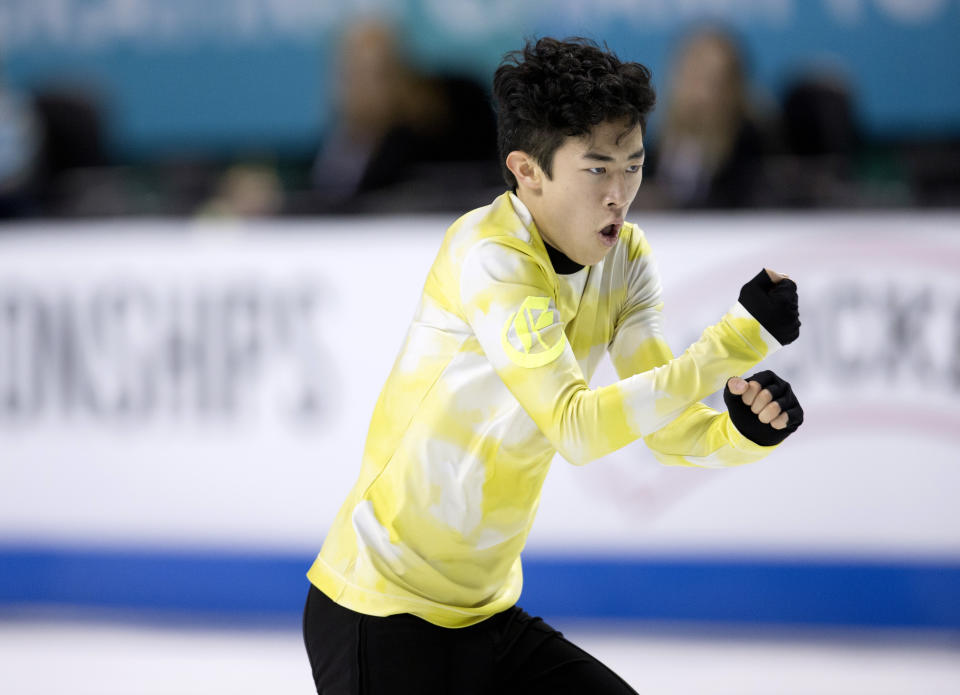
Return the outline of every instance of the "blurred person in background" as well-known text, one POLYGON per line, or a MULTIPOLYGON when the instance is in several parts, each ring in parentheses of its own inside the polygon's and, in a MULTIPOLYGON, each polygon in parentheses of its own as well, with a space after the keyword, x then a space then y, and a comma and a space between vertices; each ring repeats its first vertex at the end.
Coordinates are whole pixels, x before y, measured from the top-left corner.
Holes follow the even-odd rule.
POLYGON ((219 180, 214 196, 203 205, 199 212, 200 216, 212 218, 254 218, 272 216, 280 213, 283 205, 284 195, 280 179, 274 166, 263 163, 238 163, 229 167, 219 180))
POLYGON ((0 69, 0 219, 25 216, 36 211, 36 177, 38 172, 41 143, 39 122, 30 100, 7 87, 0 69))
MULTIPOLYGON (((506 189, 492 203, 467 213, 449 228, 430 272, 408 335, 374 409, 357 481, 341 508, 312 567, 302 627, 311 669, 319 693, 510 694, 635 693, 622 679, 551 626, 517 607, 523 581, 521 554, 537 510, 544 480, 558 451, 571 463, 587 464, 642 437, 656 458, 669 465, 731 466, 762 459, 800 425, 803 413, 788 384, 768 370, 744 379, 737 376, 800 335, 796 284, 765 269, 744 285, 733 308, 682 355, 675 359, 662 333, 660 279, 642 230, 624 221, 642 180, 644 127, 655 100, 649 70, 639 63, 623 62, 591 41, 543 38, 507 56, 494 75, 499 147, 506 189), (621 380, 592 390, 588 382, 607 350, 621 380), (728 412, 714 411, 699 400, 722 389, 728 412)), ((380 278, 366 278, 358 267, 358 282, 390 289, 380 278)))
POLYGON ((839 69, 803 70, 789 82, 784 92, 781 109, 781 117, 786 157, 779 159, 777 175, 782 182, 782 205, 800 207, 855 206, 861 202, 861 189, 857 181, 857 157, 863 144, 851 89, 839 69))
POLYGON ((771 130, 751 97, 741 50, 732 35, 720 29, 710 28, 692 33, 682 41, 672 65, 664 115, 650 168, 649 190, 645 192, 644 200, 648 205, 684 208, 741 208, 770 202, 762 172, 765 158, 771 149, 771 130))
POLYGON ((381 21, 365 19, 350 25, 344 33, 337 62, 335 121, 315 160, 312 173, 313 189, 312 206, 315 211, 350 211, 407 208, 418 209, 457 206, 457 201, 449 199, 470 186, 489 186, 496 178, 495 121, 489 99, 482 87, 469 78, 455 75, 426 75, 412 64, 393 25, 381 21))
POLYGON ((853 82, 841 65, 829 62, 798 68, 784 89, 781 105, 781 130, 784 150, 767 164, 768 178, 777 184, 777 203, 784 207, 812 208, 835 207, 852 208, 918 205, 923 196, 908 164, 917 133, 901 133, 900 140, 868 139, 862 124, 853 82))
POLYGON ((124 214, 128 209, 123 182, 116 177, 108 166, 105 120, 100 96, 97 90, 79 81, 63 78, 52 83, 38 87, 32 96, 41 134, 41 146, 38 170, 38 192, 41 214, 49 216, 74 216, 124 214))

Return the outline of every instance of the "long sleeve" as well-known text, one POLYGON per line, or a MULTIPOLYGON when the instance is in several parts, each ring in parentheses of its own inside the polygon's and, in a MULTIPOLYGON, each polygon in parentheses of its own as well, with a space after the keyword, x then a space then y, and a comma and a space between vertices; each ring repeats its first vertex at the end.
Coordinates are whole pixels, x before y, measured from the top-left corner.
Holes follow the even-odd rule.
MULTIPOLYGON (((677 418, 700 399, 722 387, 728 377, 750 368, 780 346, 740 304, 736 304, 720 321, 706 329, 700 339, 679 356, 653 368, 631 374, 613 384, 590 390, 565 335, 565 319, 556 308, 551 277, 541 263, 510 238, 488 238, 478 243, 465 257, 460 282, 462 310, 479 346, 506 386, 550 442, 569 462, 581 464, 600 457, 643 436, 653 434, 677 418)), ((628 323, 643 325, 645 316, 637 311, 628 323)), ((638 338, 651 331, 649 327, 636 330, 638 338)), ((647 344, 647 349, 655 353, 660 349, 647 344)))
MULTIPOLYGON (((775 447, 759 446, 742 435, 733 424, 726 412, 720 412, 696 401, 673 420, 654 432, 645 434, 644 442, 658 460, 667 465, 714 467, 727 467, 753 462, 767 456, 775 447)), ((641 236, 638 248, 631 261, 628 298, 617 322, 616 331, 609 347, 612 362, 620 378, 625 379, 669 363, 674 358, 662 332, 662 304, 658 272, 649 248, 641 236)), ((742 373, 731 371, 727 377, 742 373)))

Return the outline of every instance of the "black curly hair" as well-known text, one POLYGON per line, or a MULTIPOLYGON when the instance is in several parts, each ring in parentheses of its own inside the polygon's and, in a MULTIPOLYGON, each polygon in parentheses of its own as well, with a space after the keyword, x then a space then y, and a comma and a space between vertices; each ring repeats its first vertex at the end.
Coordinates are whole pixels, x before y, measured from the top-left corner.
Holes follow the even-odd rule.
POLYGON ((516 190, 517 181, 504 162, 510 151, 520 150, 531 154, 548 177, 552 176, 553 155, 567 137, 587 135, 594 126, 610 120, 627 119, 631 127, 639 124, 645 129, 646 117, 654 107, 655 99, 650 70, 638 62, 623 62, 605 46, 601 49, 593 40, 578 37, 561 40, 546 37, 528 41, 523 49, 507 53, 494 75, 493 91, 498 117, 498 150, 504 178, 510 189, 516 190))

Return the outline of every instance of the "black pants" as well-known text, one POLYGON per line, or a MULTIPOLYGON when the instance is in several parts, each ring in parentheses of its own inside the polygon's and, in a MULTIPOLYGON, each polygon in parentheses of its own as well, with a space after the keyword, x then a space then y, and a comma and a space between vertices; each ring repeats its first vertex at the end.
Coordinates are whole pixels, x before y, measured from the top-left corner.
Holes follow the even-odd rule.
POLYGON ((340 606, 311 585, 305 607, 303 625, 305 643, 317 691, 322 695, 438 694, 469 695, 488 693, 492 695, 636 694, 634 690, 601 662, 564 638, 561 633, 516 606, 470 627, 455 629, 439 627, 409 614, 379 617, 360 614, 340 606))

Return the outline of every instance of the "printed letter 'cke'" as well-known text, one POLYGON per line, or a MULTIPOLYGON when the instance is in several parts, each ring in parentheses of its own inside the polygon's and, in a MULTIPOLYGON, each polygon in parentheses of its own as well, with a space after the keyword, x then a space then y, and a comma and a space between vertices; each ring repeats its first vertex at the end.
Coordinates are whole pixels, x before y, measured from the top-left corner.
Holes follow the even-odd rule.
POLYGON ((519 366, 533 368, 545 365, 557 358, 562 352, 567 341, 561 324, 556 321, 558 313, 551 305, 549 297, 531 297, 525 299, 516 313, 510 315, 505 323, 502 334, 502 345, 508 357, 519 366))

